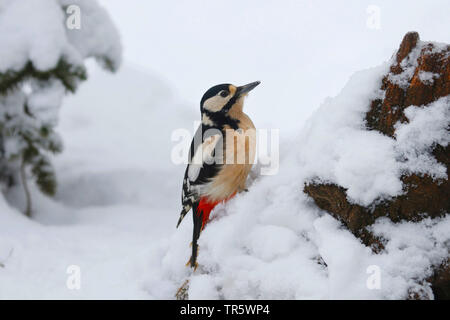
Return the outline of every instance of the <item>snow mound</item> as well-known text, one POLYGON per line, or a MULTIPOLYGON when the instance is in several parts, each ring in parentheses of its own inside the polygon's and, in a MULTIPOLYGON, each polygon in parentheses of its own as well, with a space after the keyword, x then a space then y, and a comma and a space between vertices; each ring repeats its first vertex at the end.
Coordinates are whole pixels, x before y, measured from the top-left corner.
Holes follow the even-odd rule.
POLYGON ((299 158, 301 167, 308 181, 323 183, 333 183, 346 188, 348 201, 367 207, 377 200, 387 199, 402 194, 402 185, 401 176, 406 173, 428 174, 436 179, 447 179, 446 167, 436 161, 431 152, 436 143, 446 147, 450 138, 448 127, 450 120, 450 97, 446 96, 426 106, 411 106, 404 110, 409 123, 397 123, 395 140, 375 130, 369 131, 365 128, 364 117, 371 100, 382 97, 384 92, 377 89, 388 64, 381 67, 358 73, 354 75, 338 97, 326 101, 312 117, 301 134, 299 158))

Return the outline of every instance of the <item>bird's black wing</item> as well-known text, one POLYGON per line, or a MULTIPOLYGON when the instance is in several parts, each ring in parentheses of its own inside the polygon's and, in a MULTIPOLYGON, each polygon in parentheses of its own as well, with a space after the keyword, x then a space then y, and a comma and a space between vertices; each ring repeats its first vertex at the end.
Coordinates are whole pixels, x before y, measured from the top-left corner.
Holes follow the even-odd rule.
POLYGON ((190 211, 193 206, 199 202, 201 195, 201 191, 202 187, 209 183, 212 178, 216 175, 222 166, 221 161, 213 161, 216 159, 223 159, 223 139, 221 131, 219 129, 206 126, 201 124, 197 130, 191 143, 189 158, 189 162, 186 168, 183 180, 182 195, 181 199, 183 207, 177 224, 177 228, 186 214, 190 211), (204 153, 211 153, 214 159, 210 159, 205 162, 203 158, 198 159, 198 153, 200 147, 204 153), (211 137, 215 137, 215 141, 213 150, 208 149, 208 142, 211 137))

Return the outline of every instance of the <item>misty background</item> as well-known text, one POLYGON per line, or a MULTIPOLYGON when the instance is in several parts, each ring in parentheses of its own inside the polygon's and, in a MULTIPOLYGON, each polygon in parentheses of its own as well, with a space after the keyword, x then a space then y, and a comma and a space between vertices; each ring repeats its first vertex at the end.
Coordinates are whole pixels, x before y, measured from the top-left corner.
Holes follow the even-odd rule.
POLYGON ((418 31, 424 41, 450 42, 448 18, 449 2, 445 0, 417 1, 303 1, 293 0, 277 1, 271 0, 229 1, 183 0, 174 2, 129 0, 101 0, 102 4, 107 8, 122 37, 124 60, 141 69, 145 68, 162 78, 189 107, 198 113, 201 96, 208 88, 219 83, 230 82, 238 85, 261 79, 262 85, 249 97, 247 110, 258 128, 280 128, 282 136, 297 128, 327 96, 335 96, 343 87, 351 74, 359 70, 378 65, 389 58, 397 48, 406 31, 418 31))

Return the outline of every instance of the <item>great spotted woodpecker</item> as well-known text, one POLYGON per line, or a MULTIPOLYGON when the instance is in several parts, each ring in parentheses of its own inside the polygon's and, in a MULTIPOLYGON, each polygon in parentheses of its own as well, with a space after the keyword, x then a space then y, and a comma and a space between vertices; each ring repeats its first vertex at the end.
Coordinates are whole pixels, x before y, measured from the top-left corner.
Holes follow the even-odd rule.
POLYGON ((209 89, 203 96, 200 103, 201 121, 190 147, 189 162, 184 175, 182 191, 182 209, 177 226, 178 227, 185 215, 192 209, 193 213, 193 229, 192 254, 187 264, 193 268, 197 268, 198 239, 209 218, 211 212, 216 205, 231 198, 238 192, 245 190, 245 183, 253 163, 255 155, 255 127, 252 121, 243 111, 243 105, 245 96, 261 82, 257 81, 239 87, 229 84, 220 84, 209 89))

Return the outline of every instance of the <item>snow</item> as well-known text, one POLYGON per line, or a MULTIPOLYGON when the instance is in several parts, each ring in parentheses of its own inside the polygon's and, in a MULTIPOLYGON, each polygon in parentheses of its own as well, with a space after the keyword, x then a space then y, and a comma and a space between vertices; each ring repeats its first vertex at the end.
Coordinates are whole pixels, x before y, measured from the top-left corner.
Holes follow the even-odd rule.
POLYGON ((300 136, 299 143, 302 147, 298 157, 307 180, 313 181, 335 183, 347 189, 347 196, 350 201, 365 206, 370 206, 374 201, 400 195, 402 191, 401 175, 405 173, 414 173, 427 174, 437 179, 447 178, 446 167, 437 162, 430 153, 436 144, 447 146, 449 139, 448 124, 450 120, 449 106, 450 102, 449 97, 444 97, 426 106, 410 106, 404 111, 409 123, 397 123, 395 140, 376 131, 365 130, 364 114, 368 109, 371 100, 385 94, 377 89, 380 85, 382 76, 387 70, 389 62, 379 67, 356 73, 338 96, 325 102, 309 120, 300 136))
MULTIPOLYGON (((396 84, 400 87, 405 90, 407 89, 412 78, 419 63, 418 58, 421 52, 424 51, 428 54, 436 54, 441 52, 447 49, 447 45, 442 43, 433 42, 433 48, 429 47, 430 42, 427 42, 418 40, 416 45, 411 52, 399 63, 403 71, 399 74, 389 74, 389 79, 392 83, 396 84)), ((433 84, 434 80, 435 79, 439 78, 439 74, 425 71, 420 71, 418 75, 420 80, 425 84, 429 85, 433 84)), ((392 57, 391 62, 395 60, 392 57)))
POLYGON ((437 73, 422 71, 420 71, 419 74, 419 78, 424 84, 431 85, 434 83, 434 79, 436 79, 440 77, 441 76, 437 73))
MULTIPOLYGON (((405 91, 409 86, 410 82, 418 65, 418 58, 423 48, 425 47, 426 43, 422 41, 418 40, 415 47, 411 51, 400 63, 400 67, 402 68, 402 72, 398 74, 389 73, 389 79, 392 83, 396 84, 405 91)), ((392 57, 391 61, 394 61, 392 57)))
POLYGON ((65 93, 65 89, 61 82, 57 80, 53 80, 45 87, 34 90, 28 95, 27 100, 28 105, 30 112, 38 118, 44 124, 54 126, 58 123, 58 112, 62 102, 65 93))
POLYGON ((433 147, 437 144, 446 147, 450 141, 450 134, 448 130, 450 115, 450 97, 446 96, 435 101, 424 107, 411 106, 405 109, 405 114, 408 119, 409 123, 405 124, 397 123, 395 127, 396 129, 395 135, 397 143, 396 148, 404 161, 402 169, 406 172, 413 173, 427 174, 436 179, 447 179, 447 168, 436 160, 431 153, 433 147))
POLYGON ((387 63, 382 66, 354 74, 346 86, 338 96, 325 102, 309 120, 299 137, 299 159, 302 170, 308 180, 335 183, 347 189, 348 200, 367 206, 379 198, 397 195, 402 192, 402 184, 399 178, 399 170, 394 149, 395 145, 394 140, 376 131, 366 131, 364 121, 364 115, 367 111, 371 100, 380 96, 384 93, 378 91, 382 76, 388 69, 387 63))
POLYGON ((86 57, 95 57, 102 61, 106 56, 116 67, 120 64, 121 56, 121 49, 117 31, 105 10, 94 1, 84 0, 36 0, 32 1, 22 0, 1 0, 0 5, 0 56, 0 74, 10 70, 18 71, 24 67, 27 62, 31 61, 37 70, 49 70, 56 66, 61 56, 64 56, 67 60, 76 65, 81 65, 86 57), (65 21, 69 16, 62 9, 69 5, 76 5, 80 7, 81 15, 81 28, 71 30, 66 27, 65 21))
POLYGON ((105 64, 105 58, 109 60, 116 69, 120 65, 122 58, 122 50, 119 33, 114 24, 111 20, 107 11, 95 1, 89 0, 59 0, 60 5, 64 8, 75 5, 79 7, 81 15, 80 29, 67 29, 67 37, 68 41, 83 58, 90 57, 95 57, 100 64, 108 68, 105 64))
POLYGON ((0 41, 2 45, 0 49, 0 72, 4 72, 11 68, 14 70, 20 70, 28 60, 32 61, 36 68, 40 70, 46 70, 54 67, 57 63, 62 53, 68 45, 65 34, 64 22, 64 14, 55 1, 40 0, 31 2, 22 0, 4 0, 1 2, 0 19, 0 41), (62 23, 47 23, 50 21, 59 21, 62 23), (45 14, 36 14, 39 12, 45 12, 45 14), (20 26, 18 26, 18 21, 21 21, 20 26))

